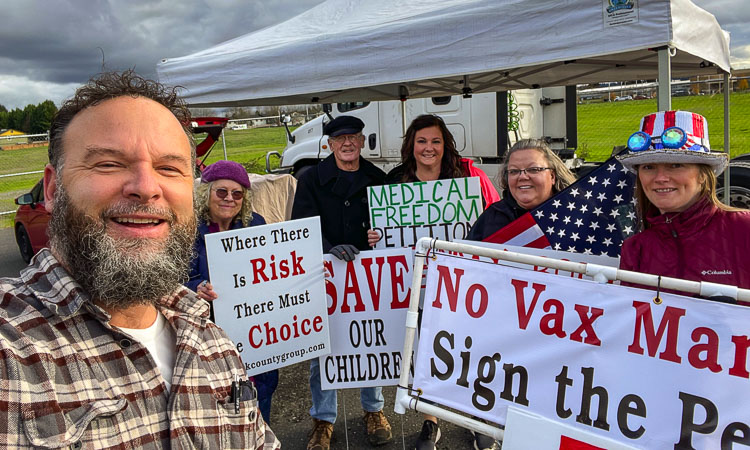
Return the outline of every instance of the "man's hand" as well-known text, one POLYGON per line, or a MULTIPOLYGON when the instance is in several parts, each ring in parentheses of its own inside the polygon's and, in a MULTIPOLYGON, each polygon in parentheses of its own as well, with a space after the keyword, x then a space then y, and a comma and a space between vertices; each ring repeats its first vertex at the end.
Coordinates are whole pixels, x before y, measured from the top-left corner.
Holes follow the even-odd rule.
POLYGON ((373 229, 367 230, 368 244, 371 247, 375 247, 376 243, 381 239, 380 233, 373 229))
POLYGON ((218 294, 216 294, 212 287, 211 283, 205 280, 200 284, 199 284, 196 290, 198 297, 208 301, 212 301, 218 298, 218 294))
POLYGON ((349 262, 354 260, 359 251, 354 245, 346 244, 342 244, 332 247, 329 253, 341 260, 349 262))

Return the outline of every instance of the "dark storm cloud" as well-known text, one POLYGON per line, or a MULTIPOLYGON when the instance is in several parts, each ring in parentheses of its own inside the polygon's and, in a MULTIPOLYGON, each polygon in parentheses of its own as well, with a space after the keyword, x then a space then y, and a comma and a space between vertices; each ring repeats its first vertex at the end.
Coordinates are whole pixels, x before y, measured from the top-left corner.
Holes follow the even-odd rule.
MULTIPOLYGON (((283 21, 321 2, 322 0, 224 1, 194 1, 138 0, 116 1, 64 0, 5 0, 3 4, 3 25, 0 29, 0 80, 22 78, 37 84, 84 83, 90 76, 102 70, 102 60, 106 69, 123 69, 133 67, 141 74, 154 77, 156 62, 165 57, 182 56, 255 30, 283 21)), ((0 104, 8 104, 8 93, 0 89, 0 104)))
MULTIPOLYGON (((3 21, 0 30, 0 103, 8 107, 22 107, 29 103, 37 103, 49 98, 58 103, 72 94, 75 87, 102 70, 102 59, 106 69, 124 69, 132 67, 145 76, 155 77, 155 66, 162 58, 183 56, 242 35, 287 20, 324 0, 108 0, 2 0, 3 21)), ((723 28, 731 32, 732 63, 735 68, 750 65, 750 10, 742 0, 694 0, 697 4, 715 15, 723 28)))

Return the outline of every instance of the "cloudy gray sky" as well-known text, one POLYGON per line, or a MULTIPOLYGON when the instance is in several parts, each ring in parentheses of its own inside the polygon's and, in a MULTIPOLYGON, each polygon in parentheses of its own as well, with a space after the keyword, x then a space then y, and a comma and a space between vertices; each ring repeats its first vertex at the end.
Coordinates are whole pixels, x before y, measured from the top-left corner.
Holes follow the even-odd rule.
MULTIPOLYGON (((155 67, 160 58, 182 56, 244 34, 281 22, 317 4, 323 0, 108 0, 2 0, 3 21, 0 30, 0 103, 10 109, 50 99, 59 104, 92 75, 101 71, 103 61, 106 69, 123 69, 135 66, 137 72, 155 78, 155 67)), ((743 0, 692 0, 715 15, 723 28, 731 33, 732 67, 750 67, 750 9, 743 0)))

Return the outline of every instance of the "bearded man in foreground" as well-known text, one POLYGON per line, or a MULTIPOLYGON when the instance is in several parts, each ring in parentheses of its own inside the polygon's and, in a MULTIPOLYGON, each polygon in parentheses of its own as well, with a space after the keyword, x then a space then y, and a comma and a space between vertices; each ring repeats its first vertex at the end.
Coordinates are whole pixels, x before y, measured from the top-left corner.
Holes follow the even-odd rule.
POLYGON ((59 110, 50 127, 49 161, 44 176, 45 207, 53 214, 49 225, 50 249, 41 250, 17 279, 0 279, 0 448, 233 448, 272 449, 281 446, 259 413, 253 385, 244 378, 244 367, 233 345, 222 330, 208 320, 208 305, 181 284, 187 276, 196 225, 193 210, 194 145, 188 128, 189 112, 173 91, 129 72, 102 74, 78 90, 59 110))

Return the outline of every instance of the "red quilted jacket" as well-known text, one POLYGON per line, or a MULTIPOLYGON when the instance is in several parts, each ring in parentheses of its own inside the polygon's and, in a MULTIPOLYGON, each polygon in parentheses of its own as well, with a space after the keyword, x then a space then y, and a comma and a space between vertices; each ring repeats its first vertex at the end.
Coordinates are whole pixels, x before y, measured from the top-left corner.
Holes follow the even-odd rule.
POLYGON ((683 212, 649 215, 646 219, 651 227, 627 239, 623 244, 620 263, 622 269, 695 281, 706 281, 737 286, 741 288, 750 288, 750 211, 729 212, 719 209, 707 199, 702 199, 683 212))

